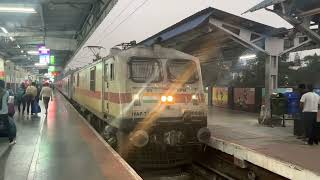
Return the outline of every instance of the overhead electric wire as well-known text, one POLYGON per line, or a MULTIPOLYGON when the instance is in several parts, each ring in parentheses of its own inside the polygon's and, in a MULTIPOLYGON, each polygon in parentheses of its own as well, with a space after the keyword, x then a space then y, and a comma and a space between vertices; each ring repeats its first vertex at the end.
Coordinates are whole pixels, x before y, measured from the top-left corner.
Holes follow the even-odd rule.
MULTIPOLYGON (((134 2, 138 0, 130 0, 130 1, 121 11, 116 17, 112 19, 111 23, 107 26, 106 27, 106 28, 101 31, 105 31, 109 29, 118 19, 134 2)), ((80 57, 73 60, 73 61, 77 62, 77 60, 82 58, 82 56, 80 56, 80 57)), ((98 43, 96 44, 100 44, 103 39, 104 38, 98 38, 100 39, 98 43)), ((95 39, 94 41, 96 41, 95 39)))
MULTIPOLYGON (((106 28, 102 31, 105 31, 109 29, 124 12, 136 1, 138 0, 131 0, 126 6, 125 8, 121 10, 121 11, 113 20, 107 27, 108 28, 106 28)), ((104 38, 98 38, 100 39, 98 43, 99 45, 103 39, 104 38)))
POLYGON ((102 39, 105 40, 107 39, 103 39, 108 37, 116 30, 126 21, 141 8, 150 0, 145 0, 143 3, 136 8, 135 8, 133 12, 128 15, 130 16, 128 16, 117 25, 113 30, 106 34, 106 36, 102 39))
MULTIPOLYGON (((113 29, 102 38, 100 38, 100 40, 98 44, 100 44, 102 40, 106 40, 104 39, 108 37, 115 31, 125 22, 141 8, 150 0, 144 0, 142 4, 141 4, 137 7, 135 8, 133 12, 132 12, 124 19, 113 29)), ((137 0, 134 0, 127 4, 127 5, 118 15, 115 19, 115 20, 123 14, 121 13, 123 13, 137 0)), ((109 25, 105 30, 104 31, 108 29, 109 25)), ((114 21, 110 24, 112 24, 116 21, 114 21)), ((77 60, 74 61, 77 62, 77 60)), ((80 56, 79 58, 81 58, 80 56)), ((77 57, 76 59, 78 59, 77 57)))

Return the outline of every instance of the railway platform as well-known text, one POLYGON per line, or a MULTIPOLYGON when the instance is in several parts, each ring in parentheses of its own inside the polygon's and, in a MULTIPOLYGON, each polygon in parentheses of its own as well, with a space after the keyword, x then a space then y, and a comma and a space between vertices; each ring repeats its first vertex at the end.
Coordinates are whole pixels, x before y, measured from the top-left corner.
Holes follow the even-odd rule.
POLYGON ((288 121, 286 127, 266 127, 258 124, 258 114, 252 114, 213 107, 209 107, 208 118, 208 125, 212 132, 212 136, 208 145, 216 149, 233 156, 238 160, 245 163, 247 162, 263 168, 288 179, 302 180, 311 180, 320 179, 320 168, 319 164, 320 160, 320 146, 313 146, 305 145, 304 142, 296 138, 293 134, 293 121, 288 121))
POLYGON ((107 144, 97 136, 95 132, 69 103, 57 92, 53 101, 51 102, 47 118, 44 113, 38 114, 38 117, 16 114, 15 119, 18 131, 17 138, 17 144, 10 148, 6 138, 0 138, 0 180, 68 180, 72 179, 81 180, 104 180, 108 179, 113 180, 141 180, 140 176, 107 144))

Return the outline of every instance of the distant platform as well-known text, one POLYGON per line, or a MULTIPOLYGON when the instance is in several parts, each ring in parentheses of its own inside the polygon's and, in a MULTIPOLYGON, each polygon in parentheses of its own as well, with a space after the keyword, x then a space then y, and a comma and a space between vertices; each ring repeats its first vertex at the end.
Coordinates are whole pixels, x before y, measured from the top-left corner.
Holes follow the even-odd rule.
POLYGON ((293 134, 293 121, 286 121, 287 127, 266 127, 258 124, 258 115, 235 111, 214 107, 209 107, 208 118, 208 125, 212 132, 212 137, 208 145, 214 148, 234 156, 236 158, 246 161, 289 179, 300 180, 311 180, 320 179, 320 145, 314 146, 305 145, 303 141, 296 138, 293 134))
POLYGON ((50 107, 47 119, 44 113, 38 114, 38 117, 34 116, 20 115, 17 111, 15 119, 18 131, 17 140, 17 144, 11 147, 9 147, 7 138, 0 138, 0 179, 3 180, 104 180, 108 179, 113 180, 142 180, 137 173, 107 144, 97 136, 95 132, 69 103, 58 93, 56 93, 54 101, 50 103, 50 107))

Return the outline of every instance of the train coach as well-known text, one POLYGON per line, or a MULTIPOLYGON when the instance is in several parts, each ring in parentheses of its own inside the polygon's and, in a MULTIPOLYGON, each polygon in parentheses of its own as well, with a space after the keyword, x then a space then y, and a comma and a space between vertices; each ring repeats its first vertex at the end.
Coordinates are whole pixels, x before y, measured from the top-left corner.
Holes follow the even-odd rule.
POLYGON ((139 167, 169 167, 181 165, 190 162, 190 152, 201 146, 201 142, 206 140, 211 136, 207 128, 207 118, 200 64, 197 58, 170 48, 165 48, 158 45, 149 47, 143 46, 136 46, 122 50, 113 48, 109 55, 65 76, 57 82, 57 87, 66 97, 72 101, 95 128, 125 159, 139 167))

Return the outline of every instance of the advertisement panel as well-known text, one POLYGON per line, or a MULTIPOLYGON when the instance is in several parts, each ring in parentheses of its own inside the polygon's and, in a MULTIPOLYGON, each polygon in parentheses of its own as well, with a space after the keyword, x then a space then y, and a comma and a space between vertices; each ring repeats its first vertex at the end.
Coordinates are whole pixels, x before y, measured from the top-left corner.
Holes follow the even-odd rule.
POLYGON ((5 73, 4 64, 4 60, 0 58, 0 78, 1 80, 5 80, 5 73))
POLYGON ((213 87, 212 92, 213 92, 212 97, 212 102, 214 106, 226 108, 228 107, 228 88, 226 87, 213 87))
POLYGON ((234 88, 234 108, 237 110, 247 111, 254 112, 255 108, 255 88, 234 88))

